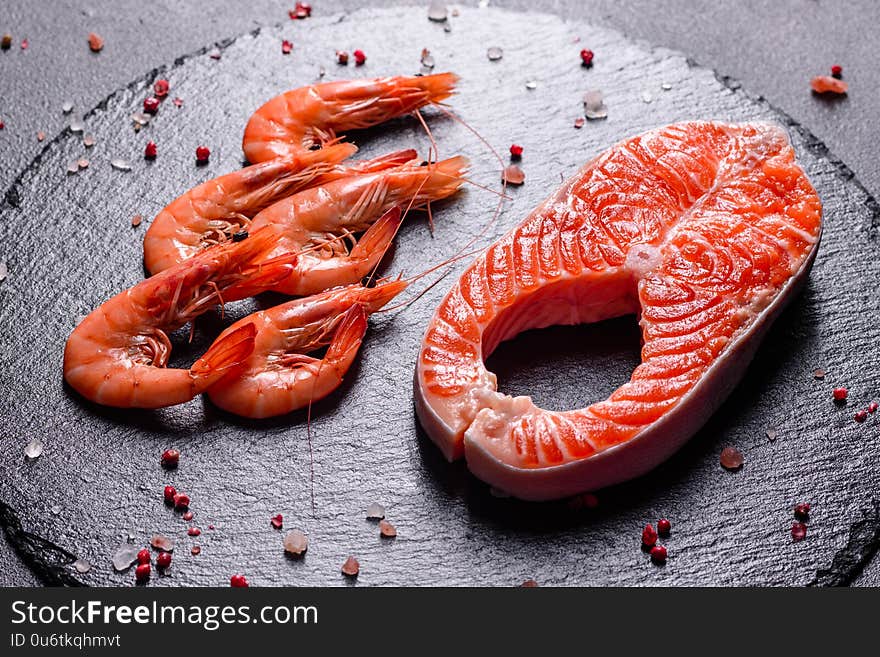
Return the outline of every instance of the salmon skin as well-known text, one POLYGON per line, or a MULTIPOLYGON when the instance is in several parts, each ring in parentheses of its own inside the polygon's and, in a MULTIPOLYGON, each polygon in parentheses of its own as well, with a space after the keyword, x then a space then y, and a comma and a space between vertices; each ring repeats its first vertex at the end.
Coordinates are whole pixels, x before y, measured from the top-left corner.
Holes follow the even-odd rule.
POLYGON ((520 499, 547 500, 597 489, 640 476, 667 459, 701 427, 740 380, 768 327, 807 279, 821 237, 821 201, 805 175, 782 126, 766 123, 684 122, 659 128, 618 143, 591 161, 519 225, 477 257, 444 298, 431 319, 419 353, 415 377, 415 406, 422 425, 449 460, 464 457, 471 472, 489 484, 520 499), (643 339, 641 362, 628 381, 605 399, 580 410, 552 411, 538 408, 528 396, 513 397, 497 392, 496 378, 483 363, 499 343, 529 329, 592 322, 638 313, 643 339))

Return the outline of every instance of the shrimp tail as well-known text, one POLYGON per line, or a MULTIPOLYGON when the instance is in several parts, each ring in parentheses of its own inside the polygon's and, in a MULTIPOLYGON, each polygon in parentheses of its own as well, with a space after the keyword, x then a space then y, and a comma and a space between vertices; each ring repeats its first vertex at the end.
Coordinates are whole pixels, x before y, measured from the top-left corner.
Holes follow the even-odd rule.
POLYGON ((343 374, 350 366, 359 349, 367 329, 367 313, 361 305, 354 305, 343 315, 324 357, 324 365, 332 366, 338 372, 340 380, 343 374))
POLYGON ((455 91, 455 87, 460 79, 459 75, 449 72, 445 72, 423 76, 418 76, 414 78, 408 78, 412 84, 421 90, 425 100, 420 105, 431 103, 438 103, 450 97, 455 91))
POLYGON ((455 156, 429 165, 430 174, 421 190, 419 195, 428 200, 444 198, 453 194, 462 186, 469 164, 468 158, 461 156, 455 156))
POLYGON ((220 379, 233 368, 243 363, 251 354, 255 348, 256 324, 250 322, 217 340, 202 357, 197 360, 190 370, 191 375, 199 381, 200 388, 204 389, 220 379))
POLYGON ((400 206, 394 206, 380 217, 362 236, 349 254, 348 259, 356 261, 366 261, 378 263, 394 239, 403 220, 400 206))

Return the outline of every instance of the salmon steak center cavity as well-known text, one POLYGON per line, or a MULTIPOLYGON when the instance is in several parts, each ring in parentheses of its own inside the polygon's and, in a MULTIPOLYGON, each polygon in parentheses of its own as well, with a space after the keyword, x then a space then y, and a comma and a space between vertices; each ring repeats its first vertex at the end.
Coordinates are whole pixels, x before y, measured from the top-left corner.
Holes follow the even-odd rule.
POLYGON ((621 142, 594 158, 520 224, 482 253, 463 273, 433 314, 421 347, 415 377, 415 404, 422 425, 449 460, 464 457, 470 470, 485 482, 518 498, 533 500, 554 499, 604 487, 645 474, 673 454, 705 423, 741 378, 770 324, 807 279, 820 240, 822 207, 817 194, 797 162, 786 132, 778 125, 763 123, 735 124, 688 122, 659 128, 621 142), (513 397, 498 392, 496 377, 483 362, 500 343, 528 329, 595 322, 630 314, 639 315, 643 342, 640 363, 629 380, 606 399, 580 409, 556 412, 537 407, 528 396, 513 397))

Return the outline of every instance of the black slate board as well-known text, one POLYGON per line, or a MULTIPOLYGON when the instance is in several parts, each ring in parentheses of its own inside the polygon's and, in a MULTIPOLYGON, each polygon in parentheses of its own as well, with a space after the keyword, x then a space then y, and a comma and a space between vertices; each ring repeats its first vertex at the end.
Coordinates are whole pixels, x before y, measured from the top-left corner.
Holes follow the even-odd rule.
MULTIPOLYGON (((11 271, 0 287, 4 439, 0 519, 35 568, 51 583, 132 584, 133 574, 112 572, 109 555, 131 534, 139 545, 158 531, 178 540, 171 576, 153 578, 153 585, 224 584, 232 572, 245 572, 253 585, 342 584, 339 566, 352 553, 363 565, 358 584, 516 584, 531 576, 543 584, 845 584, 876 548, 879 517, 871 498, 878 481, 877 418, 856 426, 851 415, 877 389, 877 204, 819 142, 772 108, 675 53, 636 44, 609 30, 564 23, 553 16, 464 9, 449 33, 427 20, 423 9, 395 9, 310 21, 242 36, 221 45, 220 60, 200 52, 116 92, 85 118, 99 145, 86 152, 76 134, 60 134, 12 187, 0 212, 0 255, 11 271), (63 387, 60 370, 63 343, 77 319, 112 294, 140 280, 142 228, 131 229, 131 215, 153 216, 170 199, 198 182, 240 165, 239 137, 249 114, 272 94, 314 80, 322 66, 328 79, 416 72, 422 47, 431 48, 439 70, 456 70, 464 79, 452 107, 500 150, 513 141, 525 145, 526 186, 514 190, 493 236, 513 225, 584 161, 620 138, 663 123, 690 118, 773 119, 789 126, 800 158, 825 203, 825 237, 808 287, 776 325, 741 386, 701 433, 670 462, 639 481, 599 492, 599 509, 575 511, 566 504, 526 504, 494 497, 459 464, 448 466, 418 428, 411 407, 411 373, 424 324, 445 289, 443 282, 401 315, 375 318, 360 361, 339 392, 313 408, 314 513, 305 415, 300 414, 264 423, 239 422, 201 400, 160 412, 112 411, 85 403, 63 387), (151 125, 135 135, 128 120, 160 73, 185 102, 180 110, 166 102, 151 125), (674 521, 667 567, 653 568, 638 547, 640 526, 662 515, 674 521), (267 519, 280 511, 287 526, 305 529, 312 543, 305 560, 287 560, 267 519), (187 537, 184 522, 160 502, 166 482, 191 492, 200 538, 187 537), (605 91, 610 118, 575 130, 582 92, 593 87, 605 91), (800 500, 814 503, 808 541, 791 544, 791 506, 800 500), (372 501, 383 503, 400 536, 384 542, 362 511, 372 501), (718 452, 728 443, 744 451, 747 465, 735 475, 719 469, 718 452), (336 68, 332 52, 359 47, 369 53, 367 67, 336 68), (182 449, 181 467, 171 474, 158 467, 158 455, 168 445, 182 449), (600 55, 592 69, 577 67, 578 36, 600 55), (844 410, 831 405, 829 390, 837 383, 849 385, 852 402, 844 410), (192 152, 199 142, 213 149, 211 166, 195 169, 192 152), (27 463, 22 449, 34 437, 46 443, 42 458, 27 463), (151 165, 139 157, 148 138, 158 141, 161 156, 151 165), (66 164, 84 153, 92 162, 90 169, 68 177, 66 164), (501 62, 488 62, 485 48, 497 44, 506 50, 501 62), (112 157, 131 159, 134 172, 111 170, 112 157), (81 575, 67 563, 77 555, 94 565, 81 575), (296 42, 295 55, 280 55, 281 37, 296 42), (830 372, 823 382, 812 379, 815 366, 830 372), (769 427, 779 432, 773 444, 764 435, 769 427), (188 554, 192 544, 203 546, 199 557, 188 554)), ((627 377, 639 354, 634 319, 603 326, 552 329, 519 337, 490 359, 508 393, 533 393, 541 405, 571 408, 602 397, 627 377)), ((489 219, 496 198, 474 187, 435 210, 435 236, 420 217, 405 226, 387 272, 416 271, 453 253, 489 219)), ((463 126, 427 111, 443 155, 463 152, 473 159, 473 179, 495 186, 499 165, 463 126)), ((402 120, 355 137, 366 156, 427 141, 415 120, 402 120)), ((223 324, 217 315, 201 321, 191 350, 178 339, 180 360, 204 347, 223 324)))

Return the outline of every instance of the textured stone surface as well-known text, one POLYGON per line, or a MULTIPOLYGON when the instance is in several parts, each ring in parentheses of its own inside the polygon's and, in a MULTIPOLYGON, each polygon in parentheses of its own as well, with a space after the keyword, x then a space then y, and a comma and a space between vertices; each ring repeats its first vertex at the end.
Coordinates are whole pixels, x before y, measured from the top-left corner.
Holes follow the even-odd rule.
MULTIPOLYGON (((129 531, 144 545, 154 531, 177 539, 174 574, 153 584, 224 584, 230 572, 245 572, 252 584, 340 584, 339 565, 349 553, 361 561, 360 584, 517 584, 531 576, 543 584, 847 583, 876 539, 877 518, 870 497, 877 489, 876 416, 863 426, 852 422, 853 406, 866 401, 876 385, 877 299, 874 293, 877 205, 813 137, 792 125, 794 143, 826 206, 826 233, 808 290, 781 319, 737 392, 687 448, 648 478, 601 493, 599 509, 575 512, 566 505, 531 505, 495 498, 459 465, 448 466, 417 429, 411 406, 411 373, 423 325, 446 286, 440 284, 404 313, 375 319, 361 359, 340 392, 314 407, 311 435, 314 460, 314 513, 305 415, 299 414, 266 423, 240 422, 199 401, 159 412, 116 412, 83 403, 65 390, 59 377, 62 346, 76 319, 111 294, 139 280, 142 227, 131 229, 131 215, 150 217, 177 193, 240 162, 239 137, 248 114, 273 92, 312 80, 322 65, 330 76, 415 72, 421 47, 431 48, 439 70, 454 69, 465 77, 453 108, 501 150, 512 141, 525 145, 525 180, 485 243, 519 220, 583 161, 620 138, 655 125, 685 118, 786 119, 770 107, 728 87, 674 53, 635 45, 606 29, 564 24, 555 17, 464 9, 448 35, 419 9, 354 14, 344 20, 320 19, 242 37, 225 48, 219 62, 200 54, 163 72, 186 103, 180 111, 166 102, 153 124, 136 136, 127 117, 138 108, 151 79, 138 79, 91 113, 85 122, 98 139, 89 170, 68 178, 66 164, 83 150, 76 135, 62 134, 14 186, 0 213, 0 232, 10 276, 0 287, 0 331, 4 396, 0 408, 9 436, 1 446, 2 499, 11 504, 25 529, 96 565, 84 576, 66 568, 44 568, 43 578, 92 584, 131 584, 133 574, 115 575, 108 559, 129 531), (638 547, 640 526, 663 515, 674 521, 666 567, 653 568, 638 547), (190 492, 198 526, 216 525, 196 540, 186 536, 185 523, 160 503, 165 482, 190 492), (290 561, 268 519, 278 512, 309 535, 310 549, 304 560, 290 561), (603 88, 610 118, 573 130, 584 89, 603 88), (791 507, 800 500, 814 503, 808 540, 790 544, 791 507), (363 510, 377 500, 400 532, 394 542, 382 542, 363 510), (362 47, 371 58, 364 69, 336 69, 331 54, 338 47, 362 47), (571 63, 576 34, 607 56, 589 72, 571 63), (740 473, 721 471, 717 453, 733 444, 747 456, 740 473), (161 448, 174 445, 184 452, 179 470, 168 474, 157 465, 161 448), (850 386, 852 403, 844 411, 831 405, 829 389, 839 382, 850 386), (211 166, 195 169, 192 150, 201 141, 213 147, 211 166), (46 447, 39 461, 24 462, 23 446, 39 435, 46 447), (485 56, 487 32, 505 48, 505 59, 490 63, 485 56), (160 158, 149 165, 138 157, 147 138, 160 144, 160 158), (279 39, 294 34, 298 56, 283 58, 279 39), (112 171, 108 161, 118 155, 132 160, 134 172, 112 171), (810 375, 819 365, 830 372, 821 383, 810 375), (780 434, 772 445, 763 434, 771 426, 780 434), (204 547, 198 558, 187 554, 192 542, 204 547), (532 77, 540 82, 533 92, 523 86, 532 77)), ((639 352, 634 322, 618 321, 607 327, 548 329, 507 343, 491 360, 507 392, 533 392, 541 405, 571 407, 604 396, 626 377, 639 352)), ((414 271, 453 253, 490 218, 495 198, 471 187, 457 199, 436 209, 434 239, 420 217, 407 224, 387 272, 414 271)), ((464 128, 434 113, 430 122, 444 155, 462 151, 474 160, 473 179, 495 185, 500 166, 464 128)), ((366 155, 428 141, 408 119, 357 137, 366 155)), ((201 321, 191 349, 179 335, 177 359, 192 358, 222 326, 217 316, 201 321)))

